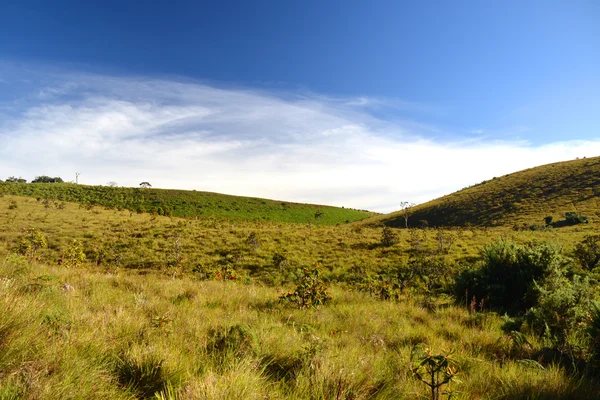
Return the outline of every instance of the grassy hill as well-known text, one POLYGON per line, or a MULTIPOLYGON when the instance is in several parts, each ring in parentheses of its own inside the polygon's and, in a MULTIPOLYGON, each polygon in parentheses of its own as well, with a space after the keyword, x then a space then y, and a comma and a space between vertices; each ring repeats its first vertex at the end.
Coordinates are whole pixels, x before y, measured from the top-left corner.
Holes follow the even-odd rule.
POLYGON ((415 346, 427 346, 436 354, 448 349, 459 367, 460 381, 452 384, 464 399, 593 399, 600 390, 596 377, 568 373, 568 365, 538 364, 538 353, 548 346, 548 341, 528 332, 521 346, 502 332, 503 320, 496 312, 458 305, 437 286, 449 286, 464 265, 477 263, 480 246, 511 234, 516 242, 541 241, 562 244, 567 255, 586 234, 597 232, 596 223, 551 230, 513 232, 510 228, 426 229, 397 230, 397 243, 382 246, 382 228, 344 224, 337 226, 280 223, 272 221, 212 218, 191 220, 57 202, 9 195, 0 196, 0 399, 182 399, 250 399, 367 399, 380 400, 425 398, 429 389, 411 373, 415 346), (281 295, 293 289, 304 268, 317 261, 333 300, 319 309, 300 309, 279 300, 281 295), (401 281, 407 286, 397 299, 382 296, 387 284, 401 281), (78 250, 86 256, 77 258, 78 250))
MULTIPOLYGON (((420 226, 424 220, 430 226, 519 226, 544 225, 544 218, 552 215, 554 226, 561 226, 567 212, 576 212, 587 216, 590 221, 599 220, 600 202, 600 157, 595 157, 545 165, 494 178, 481 183, 412 208, 409 219, 409 226, 420 226)), ((402 211, 370 218, 365 223, 372 225, 383 224, 394 227, 403 227, 405 223, 402 211)))
POLYGON ((357 221, 374 215, 366 211, 319 205, 285 202, 256 198, 226 195, 208 192, 177 190, 151 189, 78 185, 67 183, 29 183, 29 184, 5 182, 0 184, 0 194, 8 194, 38 198, 41 201, 75 202, 88 207, 97 206, 137 212, 146 212, 169 216, 190 218, 199 217, 213 217, 238 218, 252 220, 266 220, 282 222, 313 223, 327 225, 357 221))
MULTIPOLYGON (((586 235, 597 233, 597 223, 546 230, 513 232, 509 227, 395 230, 351 224, 334 225, 288 224, 275 221, 215 218, 183 219, 25 197, 0 194, 0 399, 181 399, 252 399, 367 399, 380 400, 426 398, 429 389, 413 375, 415 349, 425 346, 437 355, 448 349, 459 368, 460 382, 451 383, 462 399, 593 399, 600 390, 596 375, 569 373, 571 362, 540 359, 549 342, 532 331, 524 331, 522 345, 502 330, 506 321, 482 301, 465 307, 452 288, 456 275, 481 263, 480 247, 508 236, 514 243, 539 242, 560 244, 566 258, 586 235), (323 286, 334 299, 317 309, 300 309, 291 302, 280 301, 281 296, 294 290, 308 265, 319 264, 323 286), (383 239, 390 230, 395 239, 384 245, 383 239)), ((598 268, 586 274, 598 291, 598 268)), ((592 342, 575 335, 582 350, 592 342)))

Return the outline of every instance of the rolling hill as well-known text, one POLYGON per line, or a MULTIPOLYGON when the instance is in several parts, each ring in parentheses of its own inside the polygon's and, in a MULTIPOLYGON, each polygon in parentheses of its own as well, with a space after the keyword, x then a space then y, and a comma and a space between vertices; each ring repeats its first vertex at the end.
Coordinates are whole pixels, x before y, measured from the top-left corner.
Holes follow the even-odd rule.
POLYGON ((72 202, 78 203, 85 207, 97 206, 137 212, 145 212, 169 216, 190 218, 203 217, 215 217, 284 222, 309 223, 331 225, 356 221, 375 215, 367 211, 328 206, 287 202, 198 191, 173 190, 146 188, 135 188, 79 185, 70 183, 23 183, 1 182, 0 187, 0 194, 4 194, 37 198, 39 201, 72 202))
MULTIPOLYGON (((587 216, 590 221, 600 220, 600 157, 593 157, 549 164, 490 179, 481 183, 414 207, 410 211, 408 222, 410 228, 424 225, 441 227, 460 226, 544 226, 544 217, 551 216, 555 227, 563 225, 566 212, 575 212, 587 216)), ((405 227, 403 212, 398 211, 393 213, 374 217, 363 222, 369 225, 385 225, 393 227, 405 227)))

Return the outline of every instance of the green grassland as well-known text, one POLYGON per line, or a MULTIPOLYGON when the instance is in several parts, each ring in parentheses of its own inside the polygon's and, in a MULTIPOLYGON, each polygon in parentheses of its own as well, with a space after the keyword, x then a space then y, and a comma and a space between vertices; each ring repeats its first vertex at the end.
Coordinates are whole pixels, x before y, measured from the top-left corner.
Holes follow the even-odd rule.
MULTIPOLYGON (((5 399, 405 399, 426 398, 424 386, 410 374, 411 350, 415 344, 423 342, 435 350, 451 349, 460 371, 460 382, 451 386, 458 399, 594 399, 600 388, 591 381, 568 376, 560 366, 541 367, 503 356, 511 344, 502 340, 499 317, 492 314, 472 314, 465 308, 441 304, 435 308, 423 306, 418 298, 406 298, 397 302, 379 301, 360 293, 333 288, 334 303, 317 310, 296 310, 279 304, 277 289, 235 282, 199 281, 187 278, 175 279, 159 274, 141 276, 129 273, 110 274, 88 269, 68 269, 37 264, 25 264, 11 257, 0 265, 0 326, 2 350, 0 354, 0 398, 5 399)), ((529 339, 535 348, 541 345, 534 337, 529 339)))
POLYGON ((568 253, 587 235, 596 233, 600 225, 596 222, 557 229, 517 232, 507 227, 490 228, 397 230, 398 243, 391 246, 382 246, 382 229, 378 227, 366 227, 349 224, 334 226, 216 218, 184 219, 94 207, 82 207, 76 204, 38 201, 31 198, 4 196, 0 198, 0 257, 10 253, 29 228, 36 228, 47 238, 48 247, 38 251, 39 260, 50 263, 57 263, 73 239, 81 241, 89 263, 109 269, 116 267, 123 269, 165 270, 176 261, 175 256, 184 256, 183 261, 178 261, 180 272, 194 269, 208 273, 224 263, 251 279, 265 283, 294 281, 296 269, 317 262, 321 264, 328 279, 343 281, 353 272, 370 271, 407 263, 417 253, 440 255, 451 268, 467 264, 477 259, 481 246, 504 236, 520 243, 532 241, 556 243, 568 253), (283 270, 272 259, 278 254, 285 257, 287 268, 283 270))
MULTIPOLYGON (((565 212, 578 212, 597 222, 600 218, 600 157, 595 157, 545 165, 494 178, 473 186, 412 208, 408 226, 419 226, 423 220, 431 226, 505 226, 541 225, 546 216, 552 216, 555 223, 565 219, 565 212)), ((392 214, 377 216, 364 222, 370 224, 384 224, 396 227, 403 227, 405 223, 402 212, 397 212, 392 214)))
POLYGON ((555 243, 567 257, 585 236, 598 233, 599 221, 556 229, 517 231, 508 226, 449 229, 394 229, 392 243, 382 244, 383 228, 353 224, 319 225, 313 221, 302 223, 201 217, 197 219, 170 217, 67 202, 6 195, 0 197, 0 399, 402 399, 429 398, 427 388, 410 372, 412 350, 421 343, 438 353, 451 350, 461 380, 450 385, 456 399, 595 399, 600 392, 597 377, 573 374, 568 363, 544 363, 536 356, 549 345, 546 339, 529 332, 519 344, 502 330, 502 316, 482 306, 464 306, 451 295, 454 275, 480 262, 480 248, 502 237, 520 244, 533 241, 555 243), (279 296, 293 289, 304 267, 318 263, 333 300, 320 308, 299 309, 279 301, 279 296), (424 259, 438 259, 440 268, 426 277, 414 276, 408 289, 387 300, 365 286, 368 278, 399 266, 419 267, 424 259), (18 256, 20 244, 33 230, 47 239, 47 247, 18 256), (71 267, 67 262, 74 239, 80 242, 86 259, 71 267))
POLYGON ((74 202, 87 206, 97 206, 163 215, 188 218, 207 217, 235 218, 249 220, 265 220, 285 222, 296 222, 329 225, 352 222, 372 216, 371 212, 329 206, 295 203, 206 192, 144 188, 133 188, 79 185, 67 183, 31 183, 27 184, 4 182, 0 184, 0 193, 32 197, 43 200, 74 202))

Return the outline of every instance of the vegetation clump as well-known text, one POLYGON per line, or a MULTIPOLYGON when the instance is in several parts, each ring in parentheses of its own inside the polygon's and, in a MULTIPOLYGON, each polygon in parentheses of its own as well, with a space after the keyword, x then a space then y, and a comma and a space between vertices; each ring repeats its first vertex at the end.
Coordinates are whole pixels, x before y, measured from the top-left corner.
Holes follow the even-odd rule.
POLYGON ((574 225, 588 222, 588 218, 585 216, 577 212, 568 212, 566 213, 565 214, 565 220, 568 225, 574 225))
POLYGON ((381 245, 385 247, 389 247, 394 245, 398 243, 399 241, 398 237, 392 228, 385 226, 382 231, 381 245))
POLYGON ((25 180, 12 177, 5 182, 0 182, 0 193, 37 198, 74 202, 86 207, 100 206, 118 210, 128 210, 134 213, 148 213, 157 215, 190 218, 209 217, 242 219, 247 220, 266 220, 282 222, 313 223, 321 225, 332 225, 361 220, 371 216, 375 213, 347 208, 296 203, 282 203, 277 201, 196 191, 158 189, 154 188, 147 182, 142 182, 139 187, 133 188, 110 186, 92 186, 68 183, 60 183, 61 179, 43 176, 28 185, 25 180))
POLYGON ((522 245, 504 239, 500 239, 493 243, 483 247, 481 251, 481 261, 479 266, 468 268, 456 277, 455 292, 457 299, 463 299, 468 303, 474 296, 479 302, 482 298, 488 306, 494 309, 511 313, 523 313, 537 303, 538 291, 536 291, 536 283, 546 278, 554 271, 564 269, 563 260, 557 248, 551 245, 543 243, 529 243, 522 245))
POLYGON ((320 275, 319 265, 315 263, 312 268, 304 268, 301 276, 294 291, 286 293, 280 296, 280 301, 290 304, 292 304, 301 309, 308 308, 315 308, 329 303, 332 299, 327 286, 320 275))
POLYGON ((240 324, 212 329, 208 332, 208 338, 207 351, 211 354, 222 359, 227 357, 240 358, 252 355, 256 353, 258 345, 258 341, 255 335, 247 325, 238 325, 240 324))
POLYGON ((134 356, 126 354, 122 355, 116 359, 115 371, 117 379, 119 383, 133 392, 139 399, 151 399, 161 395, 161 393, 179 384, 181 380, 177 372, 171 370, 165 366, 164 360, 152 353, 138 356, 134 356))
POLYGON ((33 181, 32 179, 31 183, 64 183, 63 179, 59 177, 53 177, 42 175, 44 176, 37 176, 33 181))
MULTIPOLYGON (((452 382, 458 381, 456 377, 458 369, 456 361, 451 358, 449 354, 435 354, 429 349, 423 349, 423 346, 416 346, 411 354, 411 370, 417 379, 429 387, 429 398, 432 400, 441 400, 443 392, 441 390, 444 386, 448 385, 452 382)), ((452 392, 446 391, 445 393, 449 399, 452 397, 452 392)))
POLYGON ((39 250, 48 247, 47 241, 44 235, 36 228, 30 227, 27 231, 25 236, 20 239, 15 249, 14 249, 16 253, 24 256, 31 260, 37 259, 39 262, 38 253, 39 250))
POLYGON ((538 335, 543 336, 556 348, 567 353, 573 358, 573 346, 584 341, 584 328, 588 321, 594 293, 588 279, 575 276, 571 279, 567 278, 562 270, 553 270, 551 274, 539 283, 535 282, 535 290, 537 294, 537 303, 527 311, 526 318, 530 328, 535 330, 538 335))
POLYGON ((86 256, 83 250, 82 243, 78 240, 73 240, 69 245, 62 255, 60 264, 68 268, 77 268, 82 267, 86 260, 86 256))
POLYGON ((587 235, 581 242, 577 244, 573 252, 573 256, 583 269, 588 270, 593 270, 597 266, 600 261, 600 235, 587 235))
POLYGON ((53 198, 20 198, 7 195, 0 199, 0 278, 0 398, 106 398, 120 400, 136 398, 184 399, 384 399, 417 396, 427 390, 427 396, 477 398, 549 398, 592 399, 600 390, 597 379, 600 368, 600 302, 596 259, 597 222, 557 229, 511 231, 509 227, 449 229, 430 228, 393 230, 403 246, 382 247, 382 226, 325 226, 313 223, 288 224, 203 217, 194 220, 75 205, 53 198), (82 258, 69 268, 69 247, 82 258), (452 356, 424 348, 456 349, 452 356), (423 352, 410 353, 417 343, 424 343, 423 352), (253 232, 260 241, 256 251, 250 239, 253 232), (319 259, 319 264, 305 269, 295 268, 319 259), (17 202, 18 208, 7 211, 10 200, 17 202), (290 284, 291 291, 282 295, 281 286, 290 284), (457 369, 463 383, 455 387, 457 369))

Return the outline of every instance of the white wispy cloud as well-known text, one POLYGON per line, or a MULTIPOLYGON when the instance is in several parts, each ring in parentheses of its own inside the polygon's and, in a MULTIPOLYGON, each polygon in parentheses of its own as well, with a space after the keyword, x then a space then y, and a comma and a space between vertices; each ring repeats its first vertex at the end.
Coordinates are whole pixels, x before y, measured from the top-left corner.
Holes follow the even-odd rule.
MULTIPOLYGON (((440 141, 435 139, 436 127, 414 119, 385 120, 372 111, 374 107, 385 107, 385 101, 365 97, 338 99, 307 93, 278 93, 248 88, 225 88, 186 80, 104 76, 91 74, 56 72, 45 74, 37 71, 15 96, 0 99, 0 141, 0 179, 13 175, 29 178, 44 174, 72 179, 76 171, 82 172, 80 183, 105 184, 111 180, 125 186, 134 186, 147 180, 156 187, 194 189, 242 195, 370 209, 384 212, 396 210, 400 201, 422 202, 489 178, 545 163, 600 154, 600 141, 572 141, 535 146, 523 141, 488 141, 469 138, 440 141)), ((416 109, 420 107, 397 101, 390 108, 416 109)), ((0 89, 15 82, 2 79, 0 89)))

